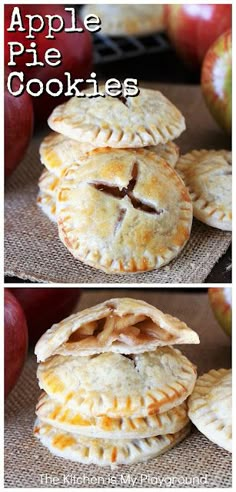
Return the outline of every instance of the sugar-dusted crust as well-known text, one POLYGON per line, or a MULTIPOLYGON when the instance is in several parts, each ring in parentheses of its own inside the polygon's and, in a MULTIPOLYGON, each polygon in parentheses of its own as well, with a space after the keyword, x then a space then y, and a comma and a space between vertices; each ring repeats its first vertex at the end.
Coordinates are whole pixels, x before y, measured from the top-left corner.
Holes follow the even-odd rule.
POLYGON ((186 402, 164 413, 151 415, 147 417, 142 417, 136 418, 131 416, 127 418, 123 417, 111 418, 107 416, 97 417, 90 417, 82 415, 79 411, 74 410, 65 405, 61 405, 58 401, 53 400, 43 393, 39 399, 36 408, 36 413, 40 421, 47 423, 57 428, 73 433, 90 437, 113 439, 126 439, 143 438, 170 433, 175 433, 184 427, 189 421, 187 414, 187 406, 186 402))
POLYGON ((41 162, 44 164, 49 171, 59 177, 63 174, 64 170, 68 168, 72 163, 75 163, 90 151, 94 150, 94 146, 89 143, 81 143, 75 140, 68 138, 61 134, 52 132, 44 138, 40 146, 39 150, 41 162))
POLYGON ((113 466, 121 464, 129 464, 148 460, 157 456, 169 450, 183 440, 190 432, 191 428, 189 424, 175 434, 170 434, 142 439, 135 439, 131 440, 127 439, 99 439, 80 436, 54 428, 48 424, 44 424, 37 419, 34 428, 34 434, 41 442, 54 455, 82 463, 87 464, 95 464, 101 466, 113 466))
POLYGON ((60 238, 73 256, 88 264, 108 273, 134 273, 159 268, 168 263, 180 253, 189 238, 192 224, 192 205, 190 197, 186 188, 176 172, 159 157, 152 152, 145 150, 102 149, 93 152, 79 161, 77 165, 73 165, 66 171, 61 180, 57 198, 57 211, 59 232, 60 238))
POLYGON ((155 153, 160 157, 166 161, 172 168, 176 168, 175 167, 179 158, 179 154, 180 154, 179 148, 174 142, 170 141, 165 144, 160 144, 156 146, 153 146, 147 147, 147 150, 153 151, 155 153))
POLYGON ((51 221, 56 222, 56 196, 57 190, 59 183, 59 178, 50 172, 46 169, 44 169, 39 179, 38 185, 39 187, 39 192, 36 200, 37 204, 48 217, 51 221))
POLYGON ((164 347, 156 349, 156 351, 127 356, 113 353, 108 353, 87 357, 55 355, 43 363, 39 364, 37 372, 40 387, 52 398, 85 415, 91 416, 128 417, 140 417, 164 412, 182 403, 192 391, 196 380, 196 368, 180 351, 169 347, 164 347))
POLYGON ((212 370, 198 378, 193 392, 188 401, 189 412, 188 413, 191 420, 202 433, 212 441, 222 447, 231 452, 232 452, 232 370, 220 369, 218 370, 212 370))
POLYGON ((213 150, 195 150, 187 154, 181 156, 175 168, 184 181, 190 193, 193 203, 193 213, 196 218, 210 226, 224 230, 232 231, 232 155, 230 151, 222 150, 217 151, 213 150))
POLYGON ((164 30, 165 26, 163 5, 158 4, 148 5, 144 4, 134 5, 136 4, 128 5, 123 4, 121 5, 101 4, 91 5, 87 4, 83 8, 81 13, 82 17, 93 14, 98 16, 101 20, 102 29, 101 33, 112 36, 136 35, 141 36, 164 30))
POLYGON ((84 356, 97 354, 105 352, 116 352, 126 354, 131 354, 154 350, 159 346, 190 343, 195 344, 199 343, 199 336, 182 321, 168 314, 163 313, 158 309, 144 301, 130 298, 119 298, 108 300, 102 303, 86 309, 70 316, 59 323, 54 325, 42 335, 35 347, 35 352, 38 361, 44 361, 51 356, 56 354, 70 356, 84 356))
MULTIPOLYGON (((138 96, 134 97, 127 97, 125 101, 118 98, 109 96, 87 97, 80 98, 76 97, 72 97, 69 101, 55 108, 49 118, 48 123, 51 129, 68 137, 83 142, 91 143, 96 147, 128 148, 143 147, 163 143, 176 138, 185 130, 185 121, 183 116, 180 112, 163 94, 158 91, 141 88, 138 96)), ((91 89, 84 91, 86 95, 91 93, 91 89)), ((104 87, 101 87, 99 92, 104 93, 104 87)))

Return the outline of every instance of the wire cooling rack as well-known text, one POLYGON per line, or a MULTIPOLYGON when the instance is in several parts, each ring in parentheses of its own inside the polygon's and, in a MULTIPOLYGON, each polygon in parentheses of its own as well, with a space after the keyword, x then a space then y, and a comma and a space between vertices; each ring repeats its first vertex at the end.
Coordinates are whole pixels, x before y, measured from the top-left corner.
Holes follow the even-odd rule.
POLYGON ((169 49, 169 43, 165 35, 161 33, 145 36, 138 38, 133 36, 129 36, 112 38, 103 34, 98 33, 93 35, 94 53, 94 61, 95 65, 114 62, 134 57, 156 53, 163 53, 169 49))

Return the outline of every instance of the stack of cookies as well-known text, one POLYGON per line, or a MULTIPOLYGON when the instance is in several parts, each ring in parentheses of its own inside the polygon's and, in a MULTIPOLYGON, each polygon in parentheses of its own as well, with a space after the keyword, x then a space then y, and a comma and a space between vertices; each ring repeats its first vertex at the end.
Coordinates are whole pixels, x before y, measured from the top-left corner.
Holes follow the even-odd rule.
POLYGON ((58 224, 59 236, 66 247, 74 256, 85 263, 98 268, 108 273, 133 273, 158 268, 166 264, 179 254, 189 238, 192 224, 192 203, 188 192, 182 180, 174 169, 179 155, 178 148, 172 141, 185 130, 185 122, 183 116, 174 105, 159 92, 142 88, 138 97, 91 97, 79 98, 73 97, 66 103, 55 108, 49 119, 49 125, 55 132, 46 137, 40 148, 41 161, 47 168, 40 179, 38 203, 46 214, 58 224))
POLYGON ((85 263, 108 273, 135 273, 159 268, 167 264, 181 252, 190 237, 193 215, 199 220, 211 226, 225 230, 232 230, 231 197, 232 177, 231 168, 231 151, 193 151, 179 158, 179 149, 173 142, 185 129, 185 121, 178 109, 158 91, 142 89, 137 97, 91 97, 79 98, 73 97, 66 103, 55 108, 49 119, 49 126, 55 131, 45 138, 40 147, 41 161, 46 168, 39 181, 38 204, 51 220, 57 222, 60 239, 73 256, 85 263))
POLYGON ((103 466, 108 465, 128 464, 149 459, 163 453, 181 441, 190 431, 186 399, 192 393, 196 379, 196 369, 192 364, 180 351, 173 348, 172 344, 199 343, 198 335, 183 322, 158 310, 143 301, 125 299, 113 299, 73 315, 48 330, 37 343, 35 351, 39 364, 37 374, 42 393, 36 407, 37 418, 33 432, 47 448, 55 455, 83 463, 103 466))

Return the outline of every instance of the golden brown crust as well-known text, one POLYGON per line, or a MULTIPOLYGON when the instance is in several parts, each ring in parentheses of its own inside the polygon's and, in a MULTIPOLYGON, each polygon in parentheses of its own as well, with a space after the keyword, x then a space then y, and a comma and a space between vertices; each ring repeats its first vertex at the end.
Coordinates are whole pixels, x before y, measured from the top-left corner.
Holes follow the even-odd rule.
MULTIPOLYGON (((125 103, 118 98, 109 96, 87 97, 80 98, 76 97, 71 98, 68 102, 55 108, 48 120, 49 126, 55 131, 80 142, 91 143, 96 147, 129 148, 150 146, 165 143, 178 137, 185 129, 185 122, 184 118, 178 109, 160 92, 149 89, 141 89, 138 97, 127 97, 125 103)), ((104 87, 100 87, 100 91, 104 94, 104 87)), ((86 90, 86 95, 90 94, 92 90, 86 90)))
POLYGON ((168 263, 180 253, 189 238, 192 222, 192 204, 187 190, 175 171, 168 166, 163 160, 152 152, 144 150, 130 150, 100 149, 83 158, 78 165, 71 166, 62 177, 57 198, 57 210, 59 233, 61 240, 73 255, 85 263, 109 273, 133 273, 155 269, 168 263))
POLYGON ((46 167, 49 171, 59 177, 61 177, 63 173, 71 164, 75 163, 90 151, 94 150, 94 146, 88 143, 81 143, 66 137, 58 133, 52 132, 44 138, 41 144, 39 149, 41 161, 46 167))
POLYGON ((159 346, 190 343, 199 343, 199 336, 183 322, 168 314, 163 313, 155 307, 141 300, 129 298, 109 299, 102 303, 72 315, 59 323, 54 325, 42 335, 35 348, 38 361, 44 361, 51 356, 56 354, 63 355, 84 356, 105 352, 116 352, 126 354, 137 353, 154 350, 159 346))
POLYGON ((214 151, 216 150, 195 150, 185 155, 181 156, 175 168, 184 181, 190 193, 193 203, 193 213, 196 218, 209 225, 224 230, 232 230, 232 156, 231 152, 224 150, 214 151))
POLYGON ((114 353, 106 353, 95 356, 85 357, 77 357, 56 355, 44 362, 39 364, 37 373, 40 387, 52 398, 85 415, 92 416, 127 417, 131 416, 139 417, 161 413, 181 404, 192 391, 196 380, 196 369, 190 361, 177 350, 170 347, 162 347, 155 351, 126 356, 114 353))
POLYGON ((44 169, 39 179, 38 185, 39 187, 39 192, 36 200, 37 204, 48 217, 51 221, 56 222, 56 196, 57 190, 59 183, 59 179, 55 175, 51 173, 46 169, 44 169))
POLYGON ((97 417, 90 417, 82 415, 79 411, 74 410, 69 407, 49 398, 45 393, 40 398, 36 407, 36 413, 41 422, 47 423, 57 428, 70 432, 90 437, 101 438, 110 438, 127 439, 142 438, 176 432, 183 428, 188 423, 187 408, 186 402, 166 412, 145 417, 134 418, 131 416, 127 418, 123 417, 111 418, 107 416, 97 417))
POLYGON ((95 464, 101 466, 112 466, 122 464, 129 464, 144 461, 148 459, 153 458, 167 451, 172 448, 185 438, 190 432, 191 428, 189 424, 176 433, 142 439, 132 439, 134 440, 122 439, 118 440, 89 438, 56 429, 49 425, 36 420, 34 428, 34 434, 53 454, 82 463, 89 464, 95 464))

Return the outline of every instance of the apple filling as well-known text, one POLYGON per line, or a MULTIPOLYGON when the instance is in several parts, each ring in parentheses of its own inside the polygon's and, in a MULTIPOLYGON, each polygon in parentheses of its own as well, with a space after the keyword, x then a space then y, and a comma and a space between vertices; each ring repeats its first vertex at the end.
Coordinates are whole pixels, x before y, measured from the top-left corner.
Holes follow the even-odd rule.
POLYGON ((98 346, 103 345, 111 345, 117 342, 121 342, 127 345, 136 345, 156 339, 159 339, 166 342, 172 338, 172 335, 152 321, 151 318, 141 314, 127 314, 121 317, 113 314, 110 315, 104 318, 86 323, 76 330, 68 339, 67 343, 79 345, 81 348, 95 342, 98 346))

